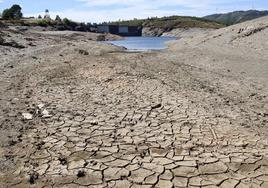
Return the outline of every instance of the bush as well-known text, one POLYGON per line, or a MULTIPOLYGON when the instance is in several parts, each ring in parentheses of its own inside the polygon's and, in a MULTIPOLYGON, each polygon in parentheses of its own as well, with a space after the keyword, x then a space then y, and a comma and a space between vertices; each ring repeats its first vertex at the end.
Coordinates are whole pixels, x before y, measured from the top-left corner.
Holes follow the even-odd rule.
POLYGON ((37 23, 38 25, 42 27, 46 27, 50 25, 51 24, 48 20, 42 19, 43 20, 39 20, 37 23))
POLYGON ((79 25, 77 23, 70 20, 66 18, 65 17, 62 21, 62 23, 66 26, 72 27, 73 29, 77 26, 79 25))
POLYGON ((14 5, 10 8, 9 9, 5 9, 2 14, 2 18, 5 19, 21 19, 23 15, 21 11, 23 9, 20 6, 15 4, 16 5, 14 5))

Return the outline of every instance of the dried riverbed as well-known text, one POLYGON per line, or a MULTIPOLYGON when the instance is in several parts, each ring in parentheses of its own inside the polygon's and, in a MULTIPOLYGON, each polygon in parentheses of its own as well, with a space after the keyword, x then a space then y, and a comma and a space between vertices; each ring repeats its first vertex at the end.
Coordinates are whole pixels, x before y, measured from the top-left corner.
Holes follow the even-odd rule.
MULTIPOLYGON (((61 35, 22 33, 9 33, 16 42, 25 46, 24 49, 0 45, 1 54, 0 75, 1 79, 0 122, 1 133, 0 162, 0 187, 119 187, 123 188, 134 187, 262 187, 268 187, 267 92, 267 66, 264 62, 267 49, 263 48, 257 50, 246 45, 249 38, 238 38, 231 43, 225 44, 229 35, 233 35, 242 25, 234 28, 220 30, 205 36, 172 42, 170 49, 159 52, 125 53, 122 49, 90 40, 90 35, 76 34, 71 36, 61 35), (257 57, 256 52, 264 55, 257 57)), ((267 36, 267 29, 260 34, 267 36)), ((254 37, 250 40, 258 41, 254 37)))

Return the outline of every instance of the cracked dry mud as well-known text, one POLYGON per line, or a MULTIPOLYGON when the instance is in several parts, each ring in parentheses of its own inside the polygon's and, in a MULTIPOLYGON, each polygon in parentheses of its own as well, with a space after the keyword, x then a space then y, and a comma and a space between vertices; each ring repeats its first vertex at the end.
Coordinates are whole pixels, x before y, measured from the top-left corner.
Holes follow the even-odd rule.
MULTIPOLYGON (((259 82, 249 81, 246 76, 223 68, 219 70, 204 68, 193 63, 202 60, 206 62, 221 61, 221 57, 201 47, 187 52, 173 49, 161 52, 126 53, 112 46, 90 41, 69 41, 61 38, 60 43, 48 45, 40 50, 20 51, 23 55, 19 53, 12 57, 8 52, 0 58, 5 60, 1 68, 1 118, 0 187, 38 187, 51 188, 64 187, 68 188, 79 187, 115 187, 119 188, 152 187, 162 188, 181 187, 223 187, 227 188, 268 187, 268 155, 266 94, 259 82), (79 54, 77 48, 88 51, 89 55, 79 54), (22 113, 32 114, 32 118, 24 119, 22 113), (11 62, 14 68, 6 68, 11 62)), ((231 62, 242 54, 230 53, 223 61, 231 62)))

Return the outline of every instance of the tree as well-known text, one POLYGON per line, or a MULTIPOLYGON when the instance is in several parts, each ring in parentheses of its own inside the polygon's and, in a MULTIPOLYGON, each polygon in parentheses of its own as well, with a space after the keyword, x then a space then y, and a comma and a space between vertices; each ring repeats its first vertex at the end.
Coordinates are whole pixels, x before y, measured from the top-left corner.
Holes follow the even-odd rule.
POLYGON ((64 18, 63 20, 63 24, 68 25, 72 24, 71 23, 71 22, 68 18, 64 18))
POLYGON ((14 5, 10 8, 9 9, 5 9, 2 14, 2 18, 5 19, 21 19, 23 15, 21 11, 23 9, 18 5, 16 4, 14 5))
POLYGON ((62 21, 59 15, 57 15, 55 19, 56 21, 61 22, 62 21))
POLYGON ((38 19, 42 19, 42 16, 40 15, 39 14, 38 19))

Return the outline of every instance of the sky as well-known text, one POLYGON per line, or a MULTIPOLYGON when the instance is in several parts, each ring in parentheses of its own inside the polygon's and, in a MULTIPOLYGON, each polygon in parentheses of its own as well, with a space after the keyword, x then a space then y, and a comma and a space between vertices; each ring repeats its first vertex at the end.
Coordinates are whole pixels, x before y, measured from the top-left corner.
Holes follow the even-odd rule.
POLYGON ((105 21, 109 21, 126 20, 136 18, 160 17, 174 15, 193 16, 197 16, 199 17, 215 13, 223 13, 238 10, 247 10, 251 9, 264 10, 268 10, 268 0, 0 0, 0 13, 3 9, 11 7, 13 4, 17 4, 21 5, 24 16, 33 16, 44 15, 45 8, 48 9, 52 18, 58 15, 62 18, 66 17, 75 21, 97 23, 105 21))

